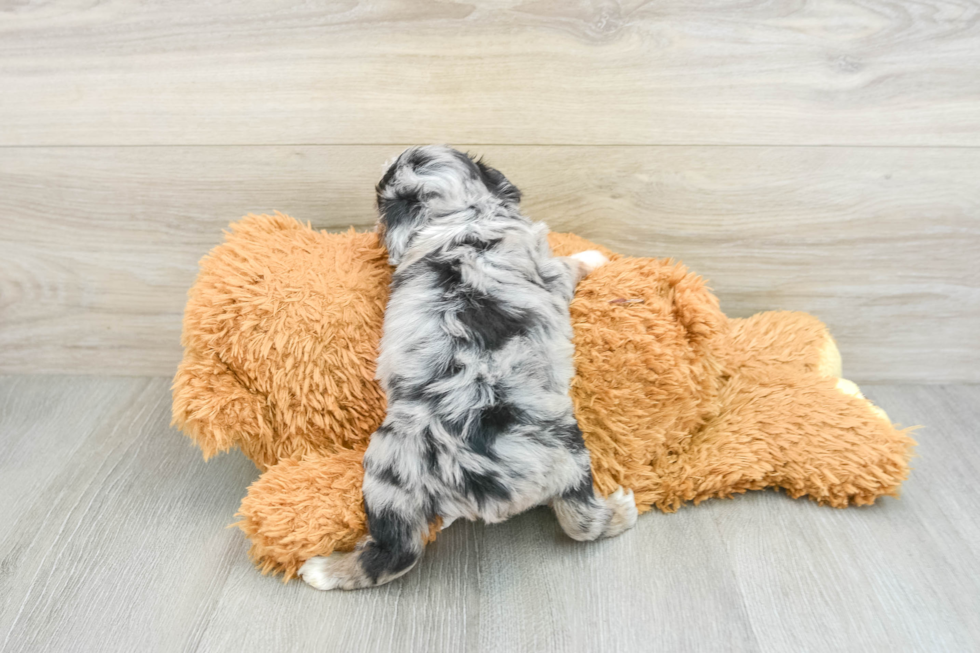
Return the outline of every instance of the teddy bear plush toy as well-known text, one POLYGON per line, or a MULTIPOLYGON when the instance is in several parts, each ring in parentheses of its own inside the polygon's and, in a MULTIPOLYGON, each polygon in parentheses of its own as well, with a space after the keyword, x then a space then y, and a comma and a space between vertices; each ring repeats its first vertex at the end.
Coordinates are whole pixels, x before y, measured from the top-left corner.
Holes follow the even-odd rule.
MULTIPOLYGON (((549 238, 556 256, 597 248, 611 259, 581 282, 571 305, 577 374, 571 386, 576 414, 591 454, 595 485, 605 494, 620 486, 632 489, 640 513, 654 507, 670 513, 686 503, 770 487, 836 507, 873 503, 879 496, 896 495, 907 474, 913 441, 841 375, 841 360, 831 335, 820 321, 802 312, 767 312, 745 319, 728 319, 702 279, 674 261, 621 256, 574 235, 554 233, 549 238)), ((210 456, 237 446, 262 472, 241 504, 238 525, 251 540, 251 555, 263 572, 276 571, 291 579, 306 559, 352 548, 367 530, 361 492, 363 452, 386 412, 385 396, 373 375, 391 271, 375 233, 325 233, 279 213, 243 218, 203 260, 185 311, 182 341, 185 352, 173 385, 173 421, 210 456)))

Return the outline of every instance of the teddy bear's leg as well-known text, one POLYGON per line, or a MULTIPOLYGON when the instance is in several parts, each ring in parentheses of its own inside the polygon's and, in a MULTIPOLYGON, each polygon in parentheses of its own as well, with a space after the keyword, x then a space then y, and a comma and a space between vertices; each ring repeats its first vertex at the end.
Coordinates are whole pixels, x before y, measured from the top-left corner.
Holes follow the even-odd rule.
POLYGON ((885 421, 890 421, 885 411, 881 408, 867 400, 856 384, 847 379, 839 378, 836 382, 836 389, 846 395, 859 398, 863 400, 867 401, 869 409, 873 411, 880 418, 885 421))
POLYGON ((723 411, 692 438, 691 446, 682 459, 665 462, 658 470, 664 483, 664 509, 672 510, 688 499, 698 502, 709 497, 726 497, 739 492, 773 486, 781 487, 794 498, 806 495, 823 504, 840 507, 873 503, 878 496, 895 495, 908 473, 908 462, 914 442, 862 397, 843 391, 854 385, 829 377, 803 375, 758 382, 735 378, 723 392, 723 411))
POLYGON ((725 366, 729 372, 747 378, 771 378, 775 375, 815 374, 835 378, 841 376, 841 358, 835 343, 826 326, 818 318, 802 312, 771 311, 756 314, 750 317, 730 320, 731 328, 731 346, 725 353, 725 366))

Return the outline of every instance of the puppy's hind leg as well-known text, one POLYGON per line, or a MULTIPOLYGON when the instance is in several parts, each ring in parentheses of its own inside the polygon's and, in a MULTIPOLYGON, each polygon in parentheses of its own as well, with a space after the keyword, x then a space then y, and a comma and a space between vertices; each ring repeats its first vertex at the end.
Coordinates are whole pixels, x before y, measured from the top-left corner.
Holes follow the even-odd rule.
POLYGON ((603 497, 596 492, 592 483, 591 469, 587 469, 580 483, 552 500, 552 507, 563 530, 571 538, 580 541, 589 541, 604 537, 613 537, 633 527, 637 518, 637 511, 632 490, 625 491, 621 487, 608 497, 603 497))
POLYGON ((424 508, 426 504, 420 490, 415 492, 404 486, 396 473, 389 468, 374 470, 365 455, 364 501, 370 535, 363 539, 351 553, 339 553, 311 558, 300 568, 299 574, 310 586, 321 590, 342 589, 347 590, 371 587, 389 582, 403 575, 412 569, 422 556, 425 538, 429 530, 430 512, 424 508))

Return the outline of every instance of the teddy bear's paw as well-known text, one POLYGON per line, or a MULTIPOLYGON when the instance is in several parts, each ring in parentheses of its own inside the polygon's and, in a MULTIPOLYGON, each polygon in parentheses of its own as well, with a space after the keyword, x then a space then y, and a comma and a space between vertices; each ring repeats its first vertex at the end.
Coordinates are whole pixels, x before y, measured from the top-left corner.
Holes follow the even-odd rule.
POLYGON ((346 580, 350 577, 349 568, 355 562, 353 554, 336 552, 328 556, 318 556, 308 559, 298 571, 298 575, 308 584, 312 587, 319 590, 352 589, 344 586, 346 580))
POLYGON ((596 250, 586 250, 570 256, 582 263, 586 270, 586 273, 590 273, 599 267, 609 262, 608 258, 600 252, 596 250))
POLYGON ((633 491, 619 487, 616 491, 606 498, 607 505, 611 508, 613 512, 610 522, 603 533, 603 537, 614 537, 635 526, 638 514, 633 491))

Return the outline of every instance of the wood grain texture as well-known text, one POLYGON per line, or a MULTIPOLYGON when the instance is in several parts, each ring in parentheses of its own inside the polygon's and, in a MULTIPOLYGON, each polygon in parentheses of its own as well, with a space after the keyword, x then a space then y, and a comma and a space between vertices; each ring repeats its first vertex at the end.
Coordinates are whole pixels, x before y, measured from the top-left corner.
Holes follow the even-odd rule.
POLYGON ((754 492, 730 501, 715 500, 668 515, 648 513, 623 537, 591 544, 569 542, 547 510, 533 511, 499 525, 456 523, 429 548, 418 570, 380 589, 351 593, 322 593, 260 575, 245 558, 246 543, 237 530, 225 528, 256 471, 241 455, 232 454, 204 463, 195 448, 168 427, 169 379, 66 377, 0 377, 0 509, 5 529, 0 538, 0 651, 136 650, 231 651, 258 650, 428 651, 759 651, 962 651, 980 648, 980 529, 976 517, 980 447, 974 433, 980 417, 980 386, 867 386, 862 388, 898 422, 923 424, 915 467, 900 500, 886 499, 871 507, 834 510, 772 492, 754 492))
POLYGON ((774 494, 753 507, 750 519, 718 501, 712 504, 720 537, 726 544, 743 599, 757 632, 768 632, 768 650, 864 650, 967 651, 980 647, 980 625, 974 617, 980 610, 980 525, 977 520, 980 492, 974 480, 980 470, 980 446, 973 423, 980 414, 980 386, 959 386, 930 388, 902 386, 867 386, 862 389, 898 423, 925 425, 914 434, 919 445, 900 501, 882 501, 870 509, 827 511, 816 506, 788 511, 774 494))
POLYGON ((13 515, 4 514, 4 532, 0 540, 2 610, 0 614, 0 651, 176 650, 193 636, 229 572, 229 563, 241 560, 247 548, 241 538, 230 537, 224 526, 231 521, 242 489, 258 474, 249 461, 231 458, 204 469, 199 452, 185 439, 168 428, 170 405, 167 379, 137 379, 10 377, 0 380, 0 474, 4 503, 13 493, 13 515), (30 492, 23 492, 22 477, 28 473, 34 480, 30 492))
MULTIPOLYGON (((527 214, 559 230, 571 230, 626 254, 678 258, 709 279, 729 316, 776 309, 809 311, 828 323, 842 350, 846 375, 858 381, 980 381, 980 187, 980 149, 964 148, 674 147, 560 147, 472 146, 507 173, 524 191, 527 214)), ((182 309, 200 257, 221 240, 221 229, 244 213, 281 210, 321 228, 370 227, 374 220, 373 187, 387 158, 402 146, 284 146, 280 147, 0 148, 0 372, 171 374, 180 358, 179 336, 182 309)))
POLYGON ((0 145, 383 143, 436 142, 518 144, 766 144, 980 145, 980 7, 972 0, 836 0, 776 2, 669 0, 660 1, 502 0, 481 3, 407 0, 319 3, 271 2, 31 2, 8 0, 0 6, 0 145))

